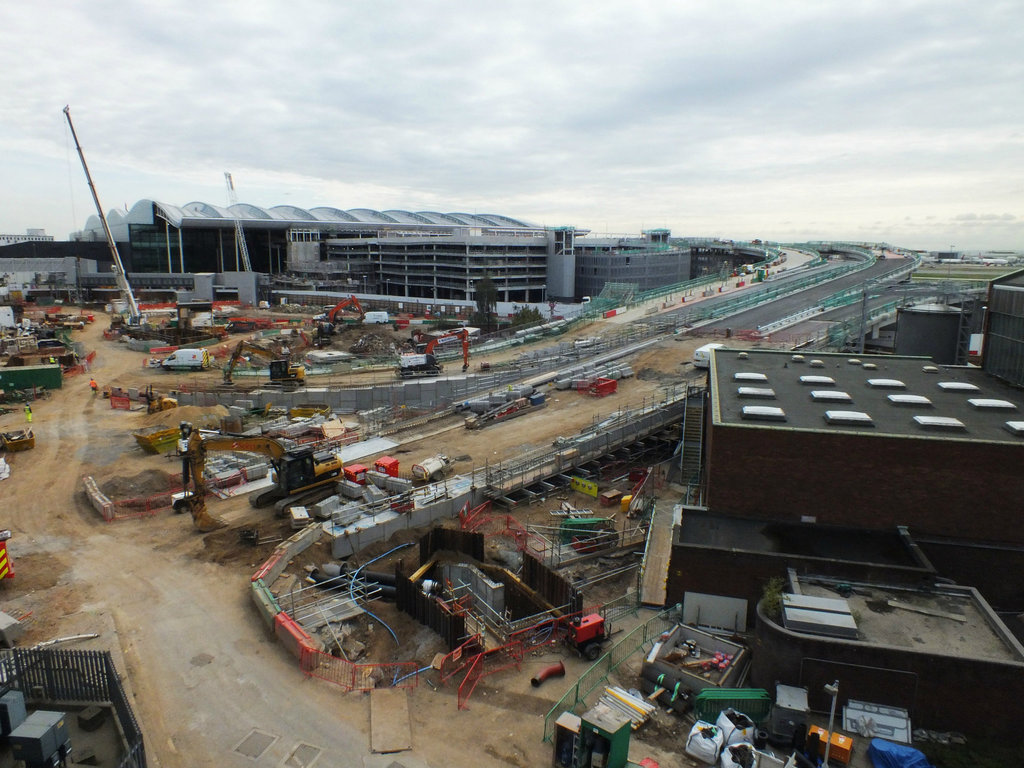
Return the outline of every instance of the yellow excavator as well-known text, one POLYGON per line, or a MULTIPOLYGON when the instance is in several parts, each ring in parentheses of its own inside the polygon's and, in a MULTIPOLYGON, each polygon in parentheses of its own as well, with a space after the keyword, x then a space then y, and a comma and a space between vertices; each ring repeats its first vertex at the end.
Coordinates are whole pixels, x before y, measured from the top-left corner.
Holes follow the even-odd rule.
POLYGON ((152 385, 148 385, 141 398, 147 403, 147 413, 151 414, 172 409, 178 407, 178 402, 176 398, 159 393, 154 390, 152 385))
POLYGON ((273 351, 247 340, 242 339, 234 349, 227 365, 223 371, 223 380, 225 384, 233 384, 232 377, 234 369, 238 362, 247 352, 251 354, 269 360, 270 382, 293 386, 305 383, 305 367, 300 364, 292 363, 286 358, 282 358, 273 351))
POLYGON ((175 511, 189 510, 197 529, 204 533, 225 526, 224 522, 210 515, 206 507, 207 487, 204 474, 207 451, 240 451, 257 453, 269 457, 276 476, 275 484, 270 488, 249 496, 251 506, 260 508, 275 501, 280 512, 315 491, 324 489, 343 473, 343 463, 337 455, 331 452, 315 452, 309 449, 291 450, 274 438, 259 436, 203 435, 188 422, 182 422, 180 426, 181 439, 178 451, 182 458, 182 474, 185 494, 174 505, 175 511))

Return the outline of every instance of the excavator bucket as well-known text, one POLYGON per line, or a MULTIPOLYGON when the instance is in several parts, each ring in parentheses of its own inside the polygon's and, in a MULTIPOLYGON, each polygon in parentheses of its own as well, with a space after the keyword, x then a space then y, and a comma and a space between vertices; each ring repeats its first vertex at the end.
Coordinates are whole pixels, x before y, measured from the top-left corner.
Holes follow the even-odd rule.
POLYGON ((193 511, 193 518, 194 524, 197 530, 202 533, 209 532, 222 528, 226 526, 225 522, 209 514, 205 508, 193 511))

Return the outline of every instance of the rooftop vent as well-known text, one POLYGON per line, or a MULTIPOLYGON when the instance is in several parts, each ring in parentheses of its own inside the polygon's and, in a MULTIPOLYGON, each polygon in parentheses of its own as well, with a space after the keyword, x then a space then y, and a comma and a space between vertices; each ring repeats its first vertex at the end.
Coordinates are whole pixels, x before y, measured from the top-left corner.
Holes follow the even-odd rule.
POLYGON ((733 375, 733 381, 746 381, 767 382, 768 380, 767 376, 762 373, 742 372, 738 372, 733 375))
POLYGON ((834 386, 835 382, 833 378, 825 376, 806 375, 799 378, 801 384, 807 385, 830 386, 834 386))
POLYGON ((939 388, 945 391, 967 392, 980 391, 976 385, 965 382, 947 381, 937 383, 939 388))
POLYGON ((1024 436, 1024 421, 1006 421, 1004 427, 1011 433, 1018 436, 1024 436))
POLYGON ((973 408, 988 410, 1016 410, 1017 406, 1009 401, 1000 399, 972 398, 967 401, 973 408))
POLYGON ((809 363, 809 367, 820 368, 825 367, 824 362, 819 359, 812 359, 809 363))
POLYGON ((804 355, 799 354, 795 354, 791 356, 791 361, 795 363, 804 363, 805 359, 804 355))
POLYGON ((740 397, 774 399, 776 395, 774 390, 770 388, 746 387, 739 387, 736 394, 740 397))
POLYGON ((781 408, 768 406, 744 406, 742 409, 742 418, 755 420, 778 421, 786 421, 785 411, 781 408))
POLYGON ((878 366, 874 363, 864 363, 862 367, 866 370, 876 370, 878 366))
POLYGON ((873 426, 873 422, 871 418, 867 413, 855 411, 835 410, 829 410, 825 412, 825 419, 827 423, 832 424, 863 426, 873 426))
POLYGON ((835 390, 813 390, 810 394, 812 399, 816 401, 841 402, 852 402, 852 397, 846 392, 835 390))
POLYGON ((932 403, 930 399, 924 396, 909 394, 890 394, 887 399, 894 405, 901 406, 931 407, 932 403))
POLYGON ((941 370, 938 366, 932 365, 926 365, 922 367, 922 372, 927 373, 937 373, 941 370))
POLYGON ((856 358, 852 358, 847 360, 848 365, 861 365, 862 361, 856 358))
POLYGON ((867 381, 868 385, 874 388, 887 389, 905 389, 906 386, 904 382, 894 379, 886 379, 882 378, 876 379, 874 378, 867 381))
POLYGON ((917 415, 912 418, 919 426, 930 429, 949 430, 962 430, 967 428, 961 420, 951 417, 945 417, 917 415))

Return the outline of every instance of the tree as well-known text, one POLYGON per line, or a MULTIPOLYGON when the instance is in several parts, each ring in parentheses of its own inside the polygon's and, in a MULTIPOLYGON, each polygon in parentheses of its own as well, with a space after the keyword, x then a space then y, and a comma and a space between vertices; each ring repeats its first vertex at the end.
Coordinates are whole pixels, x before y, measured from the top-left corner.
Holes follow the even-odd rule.
POLYGON ((538 310, 529 306, 524 306, 514 310, 511 319, 511 326, 516 327, 536 325, 545 322, 542 313, 538 310))
POLYGON ((488 274, 474 283, 474 291, 477 309, 473 322, 488 331, 494 330, 498 292, 497 286, 488 274))

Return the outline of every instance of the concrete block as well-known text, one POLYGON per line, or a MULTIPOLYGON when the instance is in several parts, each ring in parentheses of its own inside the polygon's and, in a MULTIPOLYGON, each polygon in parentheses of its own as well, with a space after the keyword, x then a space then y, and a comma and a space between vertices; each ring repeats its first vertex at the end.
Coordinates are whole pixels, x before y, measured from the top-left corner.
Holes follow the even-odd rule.
POLYGON ((9 648, 13 648, 18 640, 24 635, 25 628, 18 620, 6 613, 0 611, 0 645, 9 648))
POLYGON ((341 480, 338 485, 340 491, 346 498, 356 499, 362 497, 363 487, 362 485, 346 480, 341 480))

